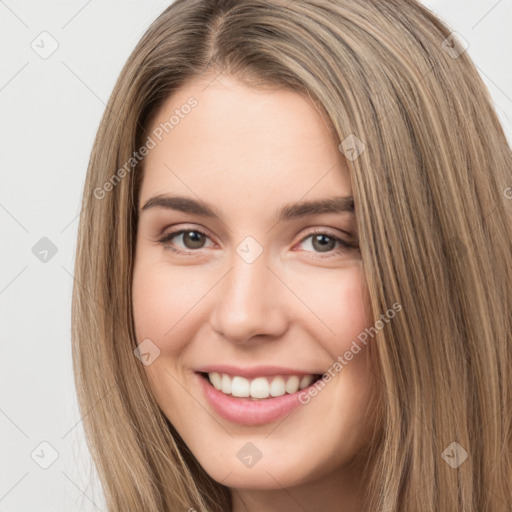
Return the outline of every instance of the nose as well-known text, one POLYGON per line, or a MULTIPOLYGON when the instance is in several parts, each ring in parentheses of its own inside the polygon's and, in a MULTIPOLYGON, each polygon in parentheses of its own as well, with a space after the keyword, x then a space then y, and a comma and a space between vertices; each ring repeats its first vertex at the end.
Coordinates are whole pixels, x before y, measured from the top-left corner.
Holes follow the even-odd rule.
POLYGON ((285 286, 268 266, 268 262, 264 252, 255 261, 248 263, 236 253, 232 259, 232 266, 216 288, 215 302, 210 317, 210 325, 216 332, 233 343, 243 344, 257 337, 264 338, 274 338, 282 336, 288 327, 288 309, 285 304, 286 300, 285 286))

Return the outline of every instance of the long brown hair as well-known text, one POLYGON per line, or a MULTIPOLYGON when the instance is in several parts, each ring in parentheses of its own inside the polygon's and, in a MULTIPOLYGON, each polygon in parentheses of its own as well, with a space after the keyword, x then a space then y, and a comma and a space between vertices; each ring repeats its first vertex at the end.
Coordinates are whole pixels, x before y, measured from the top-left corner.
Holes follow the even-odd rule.
POLYGON ((374 512, 481 511, 504 512, 512 507, 512 378, 512 155, 489 94, 467 53, 453 38, 450 28, 416 0, 177 0, 151 25, 127 61, 111 95, 93 147, 84 190, 76 257, 72 321, 73 357, 79 403, 88 442, 111 512, 189 510, 223 512, 231 510, 230 491, 207 475, 152 398, 142 366, 132 352, 140 341, 135 338, 131 301, 131 283, 137 224, 137 203, 144 162, 138 150, 145 145, 148 123, 168 96, 201 73, 225 73, 257 87, 267 85, 285 87, 312 98, 327 116, 340 143, 359 140, 358 158, 347 158, 353 189, 364 270, 374 317, 397 301, 403 309, 370 344, 381 386, 382 435, 371 451, 367 472, 369 483, 368 508, 374 512))

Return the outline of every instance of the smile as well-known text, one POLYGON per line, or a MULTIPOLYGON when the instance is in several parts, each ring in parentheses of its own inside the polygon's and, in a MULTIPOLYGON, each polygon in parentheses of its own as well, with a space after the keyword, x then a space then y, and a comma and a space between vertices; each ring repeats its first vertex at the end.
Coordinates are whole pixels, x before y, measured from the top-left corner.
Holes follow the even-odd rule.
POLYGON ((278 397, 287 394, 292 394, 304 389, 320 378, 320 375, 302 375, 304 376, 292 375, 260 376, 252 379, 248 379, 239 375, 233 376, 225 373, 213 372, 208 372, 207 376, 211 384, 218 390, 225 394, 235 397, 249 397, 253 399, 266 399, 270 397, 278 397))
POLYGON ((217 372, 195 372, 207 401, 215 413, 231 422, 250 426, 270 423, 284 417, 297 407, 303 405, 299 398, 300 393, 306 392, 322 376, 317 374, 258 376, 251 378, 217 372))

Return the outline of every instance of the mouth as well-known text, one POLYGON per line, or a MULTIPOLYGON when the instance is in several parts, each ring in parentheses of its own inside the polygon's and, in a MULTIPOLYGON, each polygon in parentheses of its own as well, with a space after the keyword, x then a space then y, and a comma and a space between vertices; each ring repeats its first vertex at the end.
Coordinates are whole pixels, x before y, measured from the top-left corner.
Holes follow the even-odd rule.
POLYGON ((209 384, 225 395, 235 398, 243 398, 252 401, 256 401, 267 400, 285 395, 291 395, 303 390, 317 382, 323 376, 319 374, 291 375, 257 376, 251 379, 240 376, 217 372, 198 372, 201 377, 209 384))
POLYGON ((195 372, 203 393, 213 412, 228 421, 242 425, 253 426, 268 424, 282 418, 306 403, 300 397, 309 391, 322 376, 318 374, 257 376, 250 379, 235 375, 224 374, 219 372, 195 372))

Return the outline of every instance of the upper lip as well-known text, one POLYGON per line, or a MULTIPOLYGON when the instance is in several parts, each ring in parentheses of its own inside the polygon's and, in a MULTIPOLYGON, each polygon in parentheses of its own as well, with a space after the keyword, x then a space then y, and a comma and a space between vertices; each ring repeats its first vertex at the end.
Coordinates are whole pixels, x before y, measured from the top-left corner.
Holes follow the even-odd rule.
POLYGON ((206 365, 196 369, 196 372, 205 373, 215 372, 228 374, 234 376, 241 376, 249 379, 261 376, 290 375, 304 376, 305 375, 317 375, 321 373, 302 370, 294 368, 288 368, 271 365, 266 365, 243 368, 225 364, 217 364, 215 365, 206 365))

